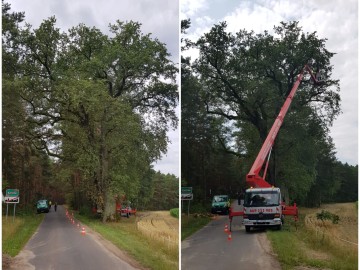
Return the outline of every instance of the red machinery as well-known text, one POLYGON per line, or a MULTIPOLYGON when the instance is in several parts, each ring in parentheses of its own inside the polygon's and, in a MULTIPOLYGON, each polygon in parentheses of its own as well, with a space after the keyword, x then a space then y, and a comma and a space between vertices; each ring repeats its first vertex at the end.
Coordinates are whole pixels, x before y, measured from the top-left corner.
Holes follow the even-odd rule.
POLYGON ((244 224, 247 232, 251 227, 264 226, 276 226, 280 229, 283 222, 283 215, 293 215, 296 221, 298 217, 298 210, 296 204, 292 206, 286 206, 281 200, 280 189, 272 187, 265 179, 267 171, 270 156, 273 145, 284 118, 288 110, 294 96, 302 80, 305 69, 310 73, 312 80, 315 84, 319 84, 318 76, 315 77, 308 65, 305 65, 298 77, 282 107, 255 161, 246 177, 246 181, 251 188, 246 191, 246 195, 248 194, 248 203, 244 202, 244 211, 235 212, 230 208, 229 216, 231 229, 231 224, 233 216, 244 216, 244 224), (273 203, 258 205, 255 204, 255 197, 265 200, 267 196, 273 203), (265 164, 262 177, 260 173, 265 164), (253 196, 254 200, 252 200, 249 196, 253 196))
POLYGON ((136 215, 136 209, 132 209, 129 205, 125 205, 124 203, 124 205, 117 203, 116 206, 116 212, 121 215, 126 215, 124 216, 129 217, 131 214, 136 215))

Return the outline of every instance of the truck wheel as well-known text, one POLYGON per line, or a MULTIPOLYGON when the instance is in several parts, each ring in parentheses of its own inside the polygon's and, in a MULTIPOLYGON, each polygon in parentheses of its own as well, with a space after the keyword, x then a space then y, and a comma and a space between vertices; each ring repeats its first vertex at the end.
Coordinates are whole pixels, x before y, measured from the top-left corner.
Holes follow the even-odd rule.
POLYGON ((282 225, 277 225, 276 228, 277 230, 281 230, 282 229, 282 225))
POLYGON ((245 226, 246 232, 250 232, 251 228, 250 226, 245 226))

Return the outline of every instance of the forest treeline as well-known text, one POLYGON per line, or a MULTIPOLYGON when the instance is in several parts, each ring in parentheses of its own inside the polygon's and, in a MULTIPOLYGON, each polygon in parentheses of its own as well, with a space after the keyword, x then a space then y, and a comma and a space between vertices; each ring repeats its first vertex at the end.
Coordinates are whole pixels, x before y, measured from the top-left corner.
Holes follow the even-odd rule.
POLYGON ((168 142, 167 131, 177 127, 178 119, 175 112, 178 101, 178 87, 176 83, 177 67, 171 60, 165 44, 150 35, 141 33, 141 24, 133 21, 125 22, 117 21, 109 25, 109 33, 104 33, 99 29, 81 24, 64 31, 56 27, 56 17, 45 19, 36 29, 26 22, 24 12, 11 12, 11 6, 3 1, 2 6, 2 143, 2 160, 3 188, 20 188, 20 203, 33 205, 34 201, 42 197, 48 197, 59 201, 65 198, 77 208, 86 203, 103 210, 103 220, 113 219, 116 201, 125 198, 143 209, 168 209, 178 206, 178 179, 173 175, 164 175, 153 170, 152 166, 167 150, 168 142))
POLYGON ((326 202, 341 202, 358 201, 358 167, 340 162, 336 157, 336 150, 329 132, 329 128, 340 113, 340 82, 331 77, 333 67, 330 62, 334 54, 326 49, 326 39, 320 39, 315 32, 311 33, 304 33, 298 22, 282 22, 270 32, 256 33, 242 29, 235 33, 228 32, 226 22, 219 22, 197 40, 188 40, 186 33, 191 26, 191 20, 182 20, 181 25, 181 48, 184 56, 190 50, 199 56, 195 59, 188 57, 181 57, 181 93, 182 97, 181 110, 182 114, 181 131, 181 165, 182 186, 193 186, 195 202, 208 205, 212 195, 225 193, 234 196, 246 188, 245 177, 256 157, 266 136, 299 74, 306 64, 313 68, 314 74, 321 73, 322 84, 314 84, 309 74, 305 75, 297 92, 272 149, 267 177, 268 182, 281 188, 284 196, 289 202, 296 201, 299 205, 316 206, 326 202))

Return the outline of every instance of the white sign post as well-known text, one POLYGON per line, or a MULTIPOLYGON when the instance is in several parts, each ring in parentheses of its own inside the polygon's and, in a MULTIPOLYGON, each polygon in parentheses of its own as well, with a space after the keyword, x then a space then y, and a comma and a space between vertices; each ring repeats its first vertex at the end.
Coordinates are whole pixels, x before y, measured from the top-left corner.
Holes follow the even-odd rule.
POLYGON ((184 201, 184 200, 188 200, 188 217, 189 217, 190 201, 194 199, 193 198, 192 187, 181 187, 181 200, 184 201))
POLYGON ((7 205, 6 215, 6 219, 7 221, 8 211, 8 205, 9 203, 14 204, 14 208, 13 223, 15 218, 16 204, 19 203, 19 190, 17 189, 7 189, 6 191, 5 202, 7 205))

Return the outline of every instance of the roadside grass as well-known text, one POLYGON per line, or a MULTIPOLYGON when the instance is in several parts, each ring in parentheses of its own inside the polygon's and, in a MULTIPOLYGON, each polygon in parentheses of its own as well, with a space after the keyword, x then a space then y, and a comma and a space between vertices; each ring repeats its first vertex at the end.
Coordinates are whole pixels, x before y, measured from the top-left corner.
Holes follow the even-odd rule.
POLYGON ((2 216, 2 253, 7 254, 13 257, 17 255, 25 245, 37 229, 40 224, 44 218, 44 214, 26 213, 15 217, 14 222, 12 216, 8 216, 7 221, 5 216, 2 216))
POLYGON ((315 209, 300 209, 300 217, 297 225, 290 217, 286 218, 286 222, 281 231, 276 231, 268 230, 267 234, 272 244, 274 252, 276 253, 283 269, 297 269, 297 267, 309 267, 327 269, 331 269, 348 270, 357 269, 358 263, 358 256, 357 246, 349 242, 357 243, 357 213, 355 205, 353 204, 339 204, 325 205, 322 209, 331 209, 330 211, 340 216, 340 220, 339 224, 333 224, 330 222, 324 222, 313 219, 312 224, 308 219, 315 217, 317 212, 321 212, 319 208, 315 209), (315 227, 316 221, 318 223, 315 227))
POLYGON ((100 234, 106 239, 110 241, 119 248, 124 251, 142 265, 149 269, 164 270, 179 269, 179 257, 178 248, 168 248, 165 244, 150 238, 138 231, 136 224, 137 219, 133 216, 128 219, 126 218, 121 218, 120 222, 102 223, 99 219, 95 219, 85 216, 76 215, 76 218, 100 234))
POLYGON ((211 218, 205 215, 182 215, 181 220, 181 239, 182 241, 203 227, 210 222, 211 218))

